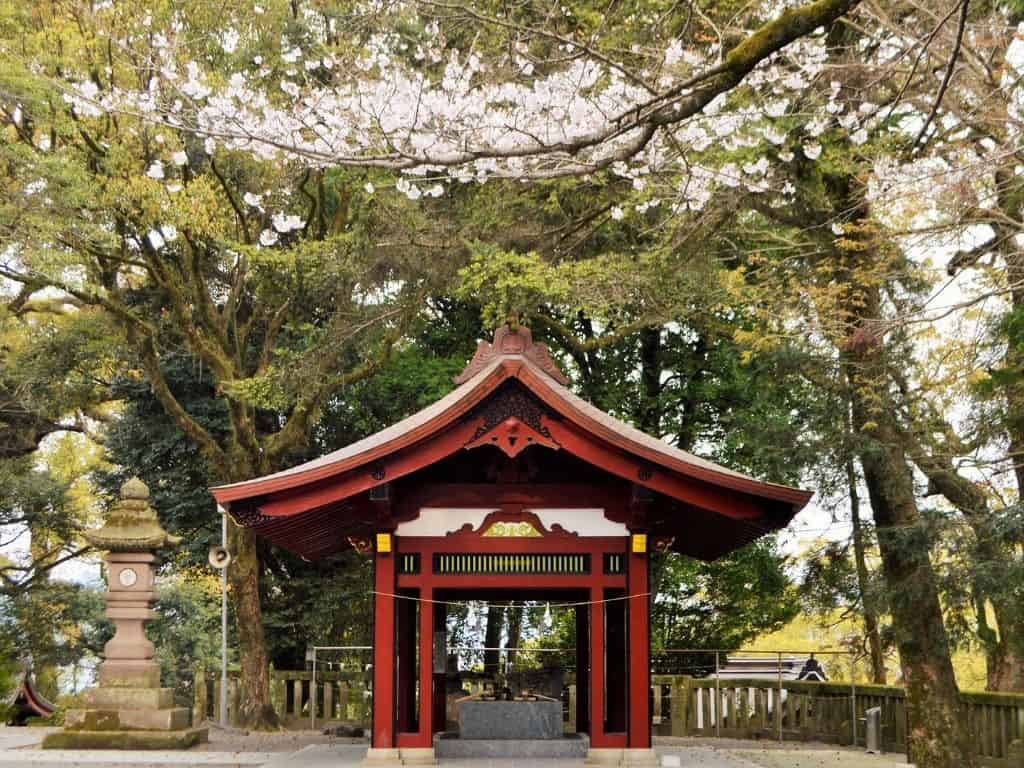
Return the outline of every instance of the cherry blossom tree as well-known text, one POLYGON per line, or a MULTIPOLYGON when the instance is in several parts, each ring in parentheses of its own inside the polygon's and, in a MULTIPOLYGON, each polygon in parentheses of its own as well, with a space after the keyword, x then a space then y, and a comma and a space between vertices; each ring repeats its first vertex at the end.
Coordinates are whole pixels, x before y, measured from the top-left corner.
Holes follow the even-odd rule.
MULTIPOLYGON (((892 214, 908 188, 929 196, 927 168, 935 166, 943 194, 961 201, 942 215, 947 232, 985 225, 997 234, 960 256, 955 268, 976 268, 1021 220, 1016 194, 1019 92, 1012 69, 980 54, 989 33, 1009 52, 1014 34, 961 24, 968 3, 938 13, 909 4, 834 0, 766 4, 743 13, 653 2, 603 8, 532 3, 516 6, 415 1, 367 4, 340 12, 282 2, 160 6, 76 2, 38 16, 10 7, 0 82, 12 203, 5 213, 0 274, 28 290, 103 309, 117 322, 159 399, 224 480, 242 479, 288 465, 316 424, 321 407, 351 382, 373 374, 422 314, 422 297, 461 284, 484 294, 496 266, 526 275, 493 313, 524 309, 554 334, 564 331, 554 314, 536 309, 545 300, 572 307, 581 281, 603 297, 645 293, 643 307, 616 328, 623 333, 679 317, 678 283, 654 283, 664 263, 605 259, 600 281, 583 268, 477 247, 469 260, 437 222, 441 209, 475 190, 600 182, 614 189, 586 226, 665 228, 665 249, 688 249, 706 232, 755 215, 776 223, 775 237, 797 251, 833 257, 853 294, 870 294, 871 305, 837 304, 833 273, 817 272, 815 302, 798 293, 793 304, 823 347, 844 347, 853 333, 905 322, 906 312, 891 310, 876 271, 858 272, 851 247, 872 220, 892 214), (230 419, 229 435, 219 434, 182 407, 160 373, 165 348, 185 348, 214 375, 230 419), (824 194, 812 185, 842 178, 857 195, 824 194), (977 130, 978 104, 1004 103, 977 130), (974 184, 971 168, 991 169, 991 181, 974 184), (1003 190, 1004 202, 990 206, 990 189, 1003 190)), ((258 558, 252 536, 233 528, 233 600, 240 623, 249 722, 270 726, 258 588, 258 558)), ((895 453, 874 478, 894 478, 914 495, 906 463, 895 453)), ((859 426, 886 444, 902 424, 879 425, 863 412, 859 426)), ((946 655, 937 700, 950 711, 956 691, 946 655)), ((925 590, 933 634, 942 630, 933 584, 925 590)), ((735 270, 718 290, 743 292, 750 277, 735 270)), ((582 357, 600 342, 589 340, 570 348, 582 357)), ((850 371, 878 362, 866 350, 850 371)), ((901 515, 918 514, 903 493, 901 515)), ((849 383, 882 388, 875 376, 849 383)), ((1018 246, 997 257, 1010 266, 1018 246)))

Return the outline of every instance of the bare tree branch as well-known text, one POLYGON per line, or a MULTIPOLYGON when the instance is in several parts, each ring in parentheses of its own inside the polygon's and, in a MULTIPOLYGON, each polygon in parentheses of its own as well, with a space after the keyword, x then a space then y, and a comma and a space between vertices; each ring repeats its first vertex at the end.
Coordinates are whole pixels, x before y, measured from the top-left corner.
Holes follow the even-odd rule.
POLYGON ((911 153, 925 136, 940 107, 949 84, 958 58, 965 28, 970 0, 960 0, 960 16, 954 46, 941 84, 929 113, 921 127, 919 132, 911 145, 911 153))

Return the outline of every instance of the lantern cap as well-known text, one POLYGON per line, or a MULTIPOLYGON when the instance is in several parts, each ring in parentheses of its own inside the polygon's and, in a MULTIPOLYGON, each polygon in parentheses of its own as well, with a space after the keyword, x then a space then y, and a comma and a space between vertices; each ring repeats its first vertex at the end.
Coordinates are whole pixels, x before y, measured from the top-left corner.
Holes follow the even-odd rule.
POLYGON ((85 539, 96 548, 117 552, 153 550, 180 544, 183 539, 169 534, 162 528, 155 512, 149 503, 150 491, 140 479, 132 477, 121 486, 119 499, 112 504, 106 516, 106 520, 102 528, 84 534, 85 539))

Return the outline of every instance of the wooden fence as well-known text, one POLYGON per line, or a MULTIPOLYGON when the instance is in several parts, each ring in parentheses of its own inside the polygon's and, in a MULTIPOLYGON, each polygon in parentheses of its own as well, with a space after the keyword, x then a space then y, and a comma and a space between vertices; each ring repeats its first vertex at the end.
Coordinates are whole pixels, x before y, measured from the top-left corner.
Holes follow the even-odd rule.
MULTIPOLYGON (((311 692, 316 695, 317 727, 333 722, 343 722, 368 728, 370 723, 372 674, 369 670, 349 672, 317 670, 316 690, 312 692, 312 671, 284 671, 271 669, 270 674, 271 702, 285 727, 297 729, 309 728, 311 723, 310 698, 311 692)), ((221 682, 219 674, 209 675, 197 670, 194 685, 193 723, 204 719, 217 720, 221 682)), ((228 722, 236 726, 240 695, 237 671, 228 674, 228 722)))
MULTIPOLYGON (((881 739, 884 752, 906 753, 908 739, 904 690, 897 687, 792 681, 776 681, 761 679, 726 679, 652 676, 652 716, 654 732, 660 735, 815 741, 833 744, 865 746, 866 710, 877 707, 881 709, 881 739)), ((966 719, 972 744, 981 764, 993 768, 1022 768, 1021 743, 1024 738, 1024 695, 975 692, 962 692, 962 716, 966 719), (1014 740, 1020 745, 1011 751, 1014 740)))
MULTIPOLYGON (((841 745, 865 745, 865 719, 868 708, 880 707, 882 745, 885 752, 905 753, 907 748, 906 712, 903 689, 894 687, 794 681, 775 680, 695 678, 679 675, 653 675, 651 688, 652 720, 654 735, 810 741, 841 745)), ((276 710, 287 728, 310 728, 310 696, 315 695, 318 727, 334 721, 370 728, 371 672, 318 671, 316 690, 312 691, 312 671, 271 671, 271 697, 276 710)), ((1024 695, 964 692, 960 697, 975 751, 988 768, 1022 768, 1024 761, 1012 755, 1011 743, 1024 741, 1024 695)), ((220 685, 219 676, 207 677, 197 671, 193 720, 216 719, 220 685)), ((566 731, 575 731, 575 679, 570 673, 563 695, 566 731)), ((237 673, 229 675, 229 722, 235 725, 238 699, 237 673)))

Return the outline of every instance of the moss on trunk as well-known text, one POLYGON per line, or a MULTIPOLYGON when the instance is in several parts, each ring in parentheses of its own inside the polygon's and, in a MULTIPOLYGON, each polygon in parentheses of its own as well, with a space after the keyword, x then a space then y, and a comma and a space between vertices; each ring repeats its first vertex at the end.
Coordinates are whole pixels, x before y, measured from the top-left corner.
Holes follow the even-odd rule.
POLYGON ((873 514, 906 693, 908 720, 909 760, 921 768, 964 768, 974 765, 965 722, 960 714, 959 695, 933 569, 930 559, 930 542, 915 499, 913 478, 896 420, 897 407, 892 394, 885 341, 870 325, 881 314, 881 287, 863 261, 873 256, 867 243, 841 258, 845 266, 839 273, 846 283, 845 313, 849 321, 850 334, 842 354, 851 397, 853 428, 863 437, 860 460, 873 514))
POLYGON ((241 687, 238 714, 239 725, 257 730, 271 730, 280 728, 280 723, 270 700, 269 675, 269 660, 266 647, 259 590, 259 565, 254 532, 229 523, 229 548, 233 556, 228 572, 230 595, 236 618, 238 644, 241 668, 241 687))

